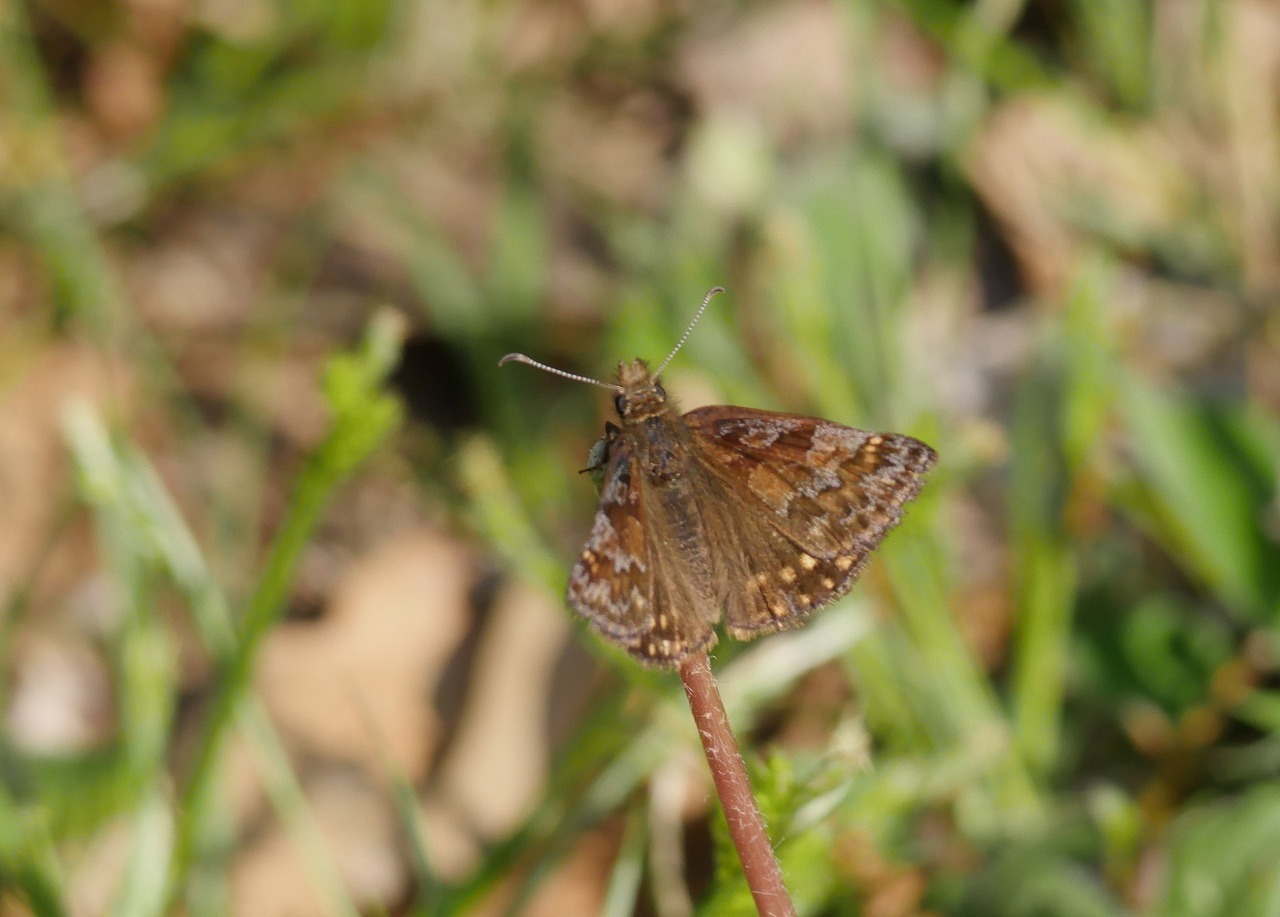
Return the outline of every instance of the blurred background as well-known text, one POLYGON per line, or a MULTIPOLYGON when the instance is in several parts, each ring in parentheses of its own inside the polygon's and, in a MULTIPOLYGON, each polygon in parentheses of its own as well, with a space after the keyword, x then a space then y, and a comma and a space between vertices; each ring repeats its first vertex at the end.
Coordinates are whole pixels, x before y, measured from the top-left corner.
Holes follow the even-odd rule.
POLYGON ((1280 522, 1275 493, 1280 441, 1280 7, 1263 0, 918 0, 483 0, 13 0, 0 15, 0 914, 751 914, 676 677, 639 668, 571 621, 562 590, 595 508, 586 454, 612 409, 608 394, 496 359, 513 349, 573 372, 608 377, 619 359, 664 357, 711 285, 727 286, 663 378, 683 407, 732 402, 920 436, 942 456, 922 496, 849 597, 793 633, 716 648, 714 664, 802 915, 1231 915, 1280 913, 1280 522))

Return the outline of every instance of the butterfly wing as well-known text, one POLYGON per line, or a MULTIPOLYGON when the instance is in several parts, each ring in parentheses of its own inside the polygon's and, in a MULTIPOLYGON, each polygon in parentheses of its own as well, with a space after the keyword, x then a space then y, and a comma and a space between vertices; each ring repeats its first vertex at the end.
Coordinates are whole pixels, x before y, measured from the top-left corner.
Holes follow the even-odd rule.
POLYGON ((663 556, 650 541, 646 524, 643 476, 637 472, 630 448, 623 437, 611 440, 599 505, 590 534, 571 572, 567 595, 570 605, 606 640, 620 646, 646 665, 672 666, 691 653, 712 645, 716 635, 709 622, 692 618, 681 610, 689 603, 672 600, 666 593, 669 578, 662 575, 663 556))
POLYGON ((697 408, 683 417, 694 434, 695 454, 724 490, 728 501, 744 502, 750 510, 739 515, 750 529, 739 539, 738 568, 731 572, 725 598, 725 617, 729 631, 740 639, 797 625, 806 615, 847 593, 870 554, 901 519, 904 505, 916 496, 937 456, 929 446, 908 436, 864 431, 815 418, 727 406, 697 408))

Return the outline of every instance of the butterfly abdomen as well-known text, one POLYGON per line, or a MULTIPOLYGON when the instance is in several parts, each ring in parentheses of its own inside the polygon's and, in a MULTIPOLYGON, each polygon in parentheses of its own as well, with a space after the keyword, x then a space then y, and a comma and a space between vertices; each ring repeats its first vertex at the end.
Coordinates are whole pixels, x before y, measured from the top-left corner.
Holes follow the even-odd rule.
POLYGON ((670 416, 648 418, 640 424, 638 456, 646 478, 645 487, 649 511, 660 517, 659 531, 664 534, 671 547, 678 551, 683 565, 693 572, 699 586, 705 591, 710 575, 706 527, 700 503, 697 483, 690 473, 693 466, 686 435, 682 435, 670 416))

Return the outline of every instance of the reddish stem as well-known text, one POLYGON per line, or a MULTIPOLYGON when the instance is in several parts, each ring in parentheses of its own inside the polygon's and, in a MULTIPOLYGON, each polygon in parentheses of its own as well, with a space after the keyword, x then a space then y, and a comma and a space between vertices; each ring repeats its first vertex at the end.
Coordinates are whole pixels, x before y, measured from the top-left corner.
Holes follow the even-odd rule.
POLYGON ((742 863, 745 876, 761 917, 795 917, 795 910, 784 885, 780 867, 764 828, 763 819, 749 783, 745 767, 729 723, 706 653, 699 653, 685 660, 679 671, 726 818, 730 834, 742 863))

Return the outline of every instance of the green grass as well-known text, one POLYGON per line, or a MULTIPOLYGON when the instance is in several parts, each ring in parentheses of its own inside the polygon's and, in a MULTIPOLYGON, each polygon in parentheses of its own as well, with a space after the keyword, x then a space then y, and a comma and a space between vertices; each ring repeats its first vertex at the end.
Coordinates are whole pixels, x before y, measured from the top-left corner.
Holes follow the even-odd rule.
MULTIPOLYGON (((736 24, 773 11, 784 25, 803 8, 788 3, 546 20, 554 5, 346 2, 272 6, 256 24, 183 24, 167 55, 147 51, 160 101, 145 127, 113 136, 87 87, 110 49, 147 33, 128 13, 38 3, 0 6, 0 260, 13 277, 0 310, 0 403, 8 403, 42 354, 77 345, 130 377, 99 402, 77 401, 60 414, 65 469, 34 564, 2 585, 0 706, 8 707, 25 636, 41 623, 49 557, 82 526, 121 613, 93 642, 110 683, 111 738, 92 751, 45 756, 0 735, 0 913, 69 914, 78 863, 110 827, 128 828, 108 912, 222 914, 240 829, 228 811, 227 743, 242 739, 325 914, 359 913, 312 813, 304 780, 251 683, 262 642, 281 625, 303 552, 343 493, 408 469, 424 514, 524 587, 558 599, 592 506, 581 468, 606 405, 598 391, 495 361, 512 349, 597 377, 632 355, 661 360, 709 286, 727 287, 665 375, 672 391, 914 434, 942 456, 925 492, 851 597, 796 633, 717 650, 717 669, 800 913, 1263 915, 1280 913, 1280 715, 1275 688, 1280 587, 1275 239, 1273 87, 1248 69, 1267 33, 1232 4, 1209 4, 1173 27, 1159 4, 844 2, 829 10, 839 91, 814 122, 798 96, 771 97, 768 55, 735 72, 757 122, 697 89, 698 67, 757 46, 736 24), (196 224, 247 258, 212 263, 250 278, 237 322, 186 335, 137 292, 196 224), (310 442, 288 444, 254 393, 253 366, 323 352, 309 367, 328 419, 310 442), (473 405, 461 427, 429 422, 389 391, 407 321, 457 362, 429 397, 473 405), (174 493, 175 442, 212 443, 216 434, 250 457, 255 494, 211 481, 174 493), (234 360, 215 398, 189 381, 203 332, 234 360), (208 669, 200 708, 185 703, 181 635, 189 630, 208 669), (788 741, 788 724, 824 722, 818 744, 788 741), (830 679, 842 687, 836 710, 809 709, 830 679), (91 193, 117 174, 119 200, 91 193)), ((593 830, 614 831, 620 852, 601 880, 606 914, 629 914, 655 900, 646 784, 659 767, 697 744, 675 677, 642 670, 579 630, 574 637, 611 673, 558 747, 534 808, 458 876, 440 870, 413 782, 388 761, 379 779, 394 802, 414 887, 395 910, 464 915, 504 895, 518 914, 593 830)), ((714 869, 693 877, 699 914, 750 913, 749 896, 713 815, 714 869)), ((812 72, 793 54, 786 73, 812 72)))

